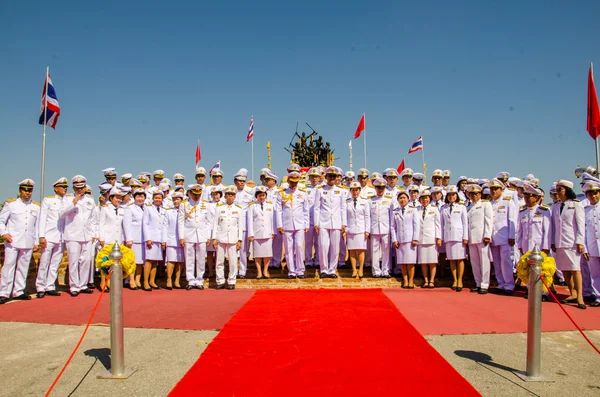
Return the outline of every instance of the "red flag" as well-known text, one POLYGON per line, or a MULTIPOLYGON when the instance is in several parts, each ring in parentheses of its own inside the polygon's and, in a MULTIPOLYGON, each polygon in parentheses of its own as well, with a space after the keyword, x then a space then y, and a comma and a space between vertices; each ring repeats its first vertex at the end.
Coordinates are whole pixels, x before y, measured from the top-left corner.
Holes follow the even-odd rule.
POLYGON ((198 141, 197 145, 195 159, 196 157, 196 166, 198 166, 199 162, 201 159, 200 146, 198 141))
POLYGON ((354 139, 358 138, 364 130, 365 128, 365 117, 364 112, 359 123, 356 131, 354 137, 354 139))
POLYGON ((404 169, 405 169, 405 165, 404 158, 398 167, 397 170, 398 174, 401 174, 404 169))
POLYGON ((597 139, 600 135, 600 110, 594 82, 593 78, 592 65, 590 65, 588 77, 588 105, 587 112, 587 130, 589 134, 593 139, 597 139))

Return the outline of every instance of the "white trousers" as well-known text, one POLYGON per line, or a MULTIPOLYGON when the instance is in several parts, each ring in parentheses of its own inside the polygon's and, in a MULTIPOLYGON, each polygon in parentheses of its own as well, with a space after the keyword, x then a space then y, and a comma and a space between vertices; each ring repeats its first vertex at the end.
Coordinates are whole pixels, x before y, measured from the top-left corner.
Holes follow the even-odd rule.
POLYGON ((339 255, 340 242, 341 234, 341 230, 337 229, 319 229, 319 259, 321 272, 327 274, 335 274, 339 255))
POLYGON ((600 301, 600 257, 590 257, 589 261, 588 261, 591 279, 591 287, 596 299, 596 301, 600 301))
POLYGON ((597 291, 595 291, 592 285, 592 279, 589 262, 585 259, 583 255, 581 255, 581 260, 580 265, 582 280, 582 295, 585 297, 592 296, 592 295, 596 296, 597 291))
POLYGON ((190 242, 186 242, 185 251, 186 275, 186 279, 189 285, 196 286, 203 286, 203 279, 205 271, 206 251, 206 242, 196 243, 190 242))
POLYGON ((282 255, 283 245, 283 236, 276 231, 275 232, 275 237, 272 242, 273 246, 272 247, 273 256, 269 267, 277 267, 281 266, 282 255))
POLYGON ((372 271, 374 276, 389 275, 391 270, 390 251, 390 235, 386 234, 382 235, 378 234, 371 234, 370 239, 372 247, 372 271), (380 266, 379 259, 381 257, 382 261, 380 266))
POLYGON ((303 228, 302 230, 288 231, 284 231, 284 242, 286 261, 289 275, 304 275, 305 269, 304 258, 305 260, 305 233, 303 228))
POLYGON ((247 271, 248 256, 250 244, 247 238, 247 232, 248 231, 244 230, 242 239, 241 246, 239 253, 239 276, 245 276, 247 271))
POLYGON ((499 289, 514 291, 515 286, 514 279, 514 248, 507 244, 502 245, 490 245, 490 250, 492 255, 495 273, 499 289))
POLYGON ((318 235, 315 233, 314 226, 310 226, 309 231, 305 235, 305 258, 308 264, 312 265, 313 264, 319 264, 318 255, 318 235), (313 258, 313 251, 314 253, 314 261, 313 258))
POLYGON ((468 244, 471 265, 474 277, 476 282, 476 286, 485 289, 489 289, 490 269, 490 265, 489 246, 485 246, 482 242, 478 244, 468 244))
POLYGON ((64 249, 64 243, 55 243, 47 242, 47 246, 42 252, 39 262, 36 280, 36 288, 37 292, 54 291, 59 267, 63 257, 64 249))
POLYGON ((216 251, 216 281, 217 285, 225 284, 224 269, 225 255, 227 255, 229 266, 229 272, 227 282, 230 285, 235 285, 236 281, 237 271, 237 255, 236 244, 218 243, 216 251))
POLYGON ((12 292, 12 297, 16 297, 22 295, 25 289, 28 270, 33 251, 33 249, 24 249, 11 247, 13 246, 5 242, 5 258, 1 273, 0 286, 0 297, 10 298, 12 292))
POLYGON ((89 281, 91 271, 93 272, 91 259, 93 248, 91 241, 84 242, 74 241, 67 241, 66 246, 68 258, 69 274, 69 286, 71 292, 78 292, 86 288, 89 281))
POLYGON ((87 283, 94 283, 94 278, 96 270, 95 263, 95 258, 97 254, 102 248, 97 240, 96 242, 92 244, 90 251, 90 262, 88 279, 87 283))

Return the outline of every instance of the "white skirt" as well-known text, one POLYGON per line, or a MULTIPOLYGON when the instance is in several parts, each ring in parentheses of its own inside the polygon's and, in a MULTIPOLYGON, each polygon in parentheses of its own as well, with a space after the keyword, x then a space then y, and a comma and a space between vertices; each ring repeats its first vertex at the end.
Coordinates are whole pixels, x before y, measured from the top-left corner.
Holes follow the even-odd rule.
POLYGON ((131 249, 134 253, 135 259, 135 263, 138 264, 144 264, 145 260, 145 253, 144 244, 142 243, 137 243, 133 242, 132 245, 131 249))
POLYGON ((418 254, 418 264, 438 264, 438 253, 435 244, 419 244, 417 248, 418 254))
POLYGON ((417 247, 413 246, 411 242, 406 243, 400 243, 398 249, 396 249, 396 259, 398 264, 405 265, 413 265, 417 263, 417 247))
POLYGON ((563 248, 557 248, 555 254, 555 258, 556 266, 559 270, 564 271, 581 271, 580 262, 581 255, 577 253, 575 249, 563 248))
POLYGON ((348 250, 366 250, 367 248, 367 241, 364 233, 360 233, 356 234, 346 234, 346 245, 348 250))
POLYGON ((183 247, 181 247, 167 246, 166 251, 166 257, 168 262, 184 262, 185 260, 185 256, 183 247))
POLYGON ((145 250, 145 259, 148 261, 162 261, 163 259, 163 253, 162 249, 161 244, 160 242, 153 241, 153 243, 152 248, 148 248, 146 244, 144 242, 145 250))
POLYGON ((273 240, 270 238, 263 239, 254 239, 252 243, 253 253, 254 258, 271 258, 273 255, 273 249, 272 251, 273 244, 273 240))
POLYGON ((465 247, 462 242, 447 242, 443 245, 445 245, 447 257, 448 260, 462 260, 466 258, 466 252, 465 247))

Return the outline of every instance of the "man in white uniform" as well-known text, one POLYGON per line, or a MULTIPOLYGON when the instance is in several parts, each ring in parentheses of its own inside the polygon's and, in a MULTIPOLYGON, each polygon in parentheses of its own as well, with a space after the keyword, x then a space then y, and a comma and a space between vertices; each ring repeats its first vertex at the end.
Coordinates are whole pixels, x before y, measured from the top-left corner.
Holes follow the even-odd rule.
POLYGON ((471 292, 477 292, 480 294, 487 294, 489 286, 490 272, 490 262, 489 245, 491 238, 493 227, 493 212, 491 204, 486 200, 481 200, 482 190, 479 185, 473 184, 467 186, 470 202, 468 209, 468 217, 469 239, 468 245, 471 264, 476 283, 476 287, 471 289, 471 292))
POLYGON ((226 202, 217 204, 214 219, 212 233, 212 241, 213 245, 216 250, 216 275, 217 289, 225 289, 224 267, 225 255, 227 255, 229 266, 229 274, 227 280, 227 289, 234 290, 236 285, 238 251, 241 249, 243 231, 242 230, 242 207, 234 203, 236 192, 235 186, 228 186, 225 190, 225 196, 226 202))

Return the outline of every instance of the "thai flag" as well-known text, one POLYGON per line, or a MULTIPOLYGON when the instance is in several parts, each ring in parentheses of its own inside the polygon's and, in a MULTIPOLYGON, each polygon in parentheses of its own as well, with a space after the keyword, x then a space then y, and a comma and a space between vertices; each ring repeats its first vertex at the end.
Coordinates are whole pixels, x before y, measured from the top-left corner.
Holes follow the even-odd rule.
POLYGON ((251 140, 249 139, 252 139, 254 135, 254 126, 253 128, 254 122, 253 117, 252 115, 249 128, 247 136, 247 142, 251 140))
POLYGON ((56 92, 54 88, 49 74, 48 73, 44 86, 42 94, 41 107, 41 114, 39 118, 39 124, 41 125, 45 124, 55 129, 56 124, 60 113, 60 107, 57 98, 56 92), (44 121, 44 116, 47 118, 44 121))
POLYGON ((210 175, 212 175, 213 170, 218 169, 220 169, 220 160, 216 162, 214 166, 210 169, 209 174, 210 175))
POLYGON ((421 135, 412 145, 409 151, 408 150, 408 154, 410 154, 420 150, 423 150, 423 140, 421 135))

